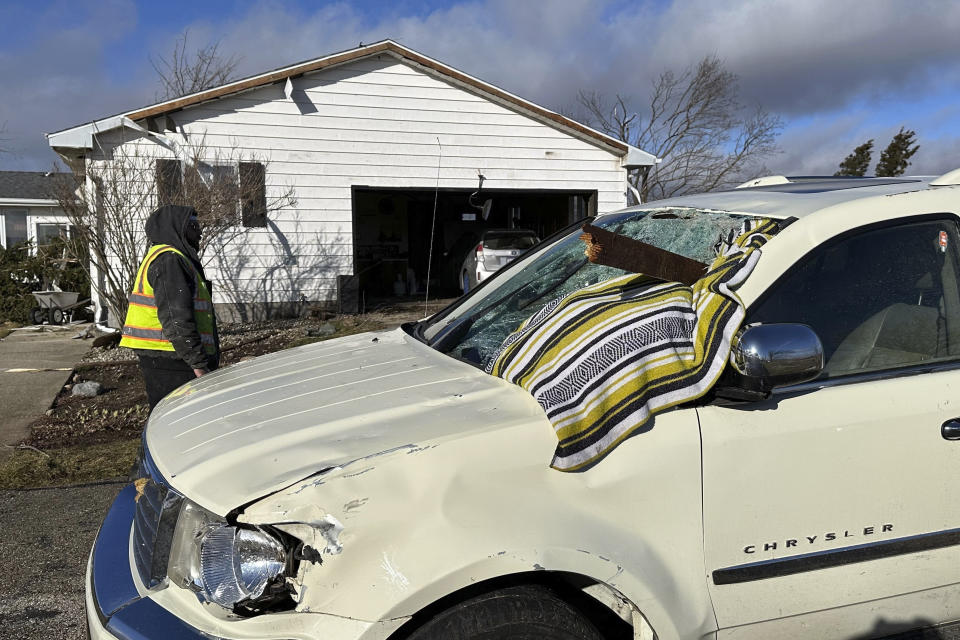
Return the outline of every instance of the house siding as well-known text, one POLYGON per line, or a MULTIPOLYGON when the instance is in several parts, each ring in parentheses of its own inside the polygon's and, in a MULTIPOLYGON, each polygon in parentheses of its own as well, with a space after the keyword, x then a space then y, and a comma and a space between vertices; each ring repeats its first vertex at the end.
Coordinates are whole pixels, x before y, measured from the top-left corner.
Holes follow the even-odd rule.
MULTIPOLYGON (((297 205, 271 213, 268 228, 244 229, 218 247, 215 256, 207 256, 209 274, 217 283, 214 296, 217 303, 322 301, 335 298, 337 275, 353 273, 352 188, 356 186, 392 188, 476 188, 478 171, 487 178, 485 188, 597 192, 596 209, 601 212, 624 207, 626 174, 620 156, 385 54, 293 79, 293 100, 286 99, 283 82, 173 112, 171 116, 191 140, 203 139, 205 149, 255 158, 266 163, 267 200, 291 188, 297 205)), ((170 158, 172 154, 147 138, 126 141, 101 135, 105 148, 130 145, 153 147, 148 153, 170 158)))

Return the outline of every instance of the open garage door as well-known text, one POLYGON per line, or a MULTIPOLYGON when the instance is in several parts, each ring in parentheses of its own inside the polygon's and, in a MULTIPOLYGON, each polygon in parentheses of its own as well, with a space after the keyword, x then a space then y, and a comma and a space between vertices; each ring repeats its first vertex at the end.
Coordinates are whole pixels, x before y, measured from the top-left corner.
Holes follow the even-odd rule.
POLYGON ((355 187, 352 194, 354 257, 354 270, 359 296, 367 308, 378 301, 422 296, 426 288, 429 266, 431 298, 460 295, 460 269, 468 253, 474 250, 482 233, 489 230, 504 229, 532 231, 541 239, 572 223, 595 213, 596 192, 504 190, 483 189, 478 201, 491 200, 488 218, 483 220, 482 210, 470 205, 469 197, 475 190, 439 190, 436 200, 436 222, 433 235, 431 263, 431 227, 435 197, 434 189, 395 189, 355 187))

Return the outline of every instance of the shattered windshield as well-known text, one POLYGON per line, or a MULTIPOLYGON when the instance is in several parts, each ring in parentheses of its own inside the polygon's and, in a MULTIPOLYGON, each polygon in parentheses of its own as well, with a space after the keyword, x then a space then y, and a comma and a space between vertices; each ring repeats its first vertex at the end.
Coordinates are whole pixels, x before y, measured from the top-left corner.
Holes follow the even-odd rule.
MULTIPOLYGON (((581 230, 577 229, 511 264, 494 280, 447 312, 427 322, 423 334, 428 343, 444 353, 485 367, 506 337, 548 302, 584 287, 622 275, 624 270, 589 262, 584 254, 585 244, 579 237, 581 230)), ((717 242, 753 215, 689 208, 660 208, 601 216, 594 221, 594 225, 707 264, 713 261, 717 242)))

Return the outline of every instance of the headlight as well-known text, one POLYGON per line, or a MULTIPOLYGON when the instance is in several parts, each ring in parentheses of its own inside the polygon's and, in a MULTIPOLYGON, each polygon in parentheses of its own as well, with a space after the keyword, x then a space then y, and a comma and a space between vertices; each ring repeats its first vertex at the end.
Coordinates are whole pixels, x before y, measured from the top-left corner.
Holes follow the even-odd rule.
POLYGON ((168 564, 167 574, 173 584, 193 590, 205 600, 229 608, 239 603, 255 600, 260 597, 271 582, 282 576, 287 564, 287 550, 278 539, 258 527, 244 528, 228 525, 224 519, 185 499, 177 524, 168 564))
POLYGON ((184 500, 176 525, 167 568, 167 575, 173 584, 199 592, 203 590, 200 565, 200 541, 208 531, 214 528, 226 526, 225 520, 188 500, 184 500))
POLYGON ((286 561, 286 551, 277 539, 259 529, 238 528, 231 526, 221 526, 209 530, 202 538, 200 544, 200 571, 203 590, 208 600, 228 608, 238 603, 260 597, 269 583, 283 574, 286 561))

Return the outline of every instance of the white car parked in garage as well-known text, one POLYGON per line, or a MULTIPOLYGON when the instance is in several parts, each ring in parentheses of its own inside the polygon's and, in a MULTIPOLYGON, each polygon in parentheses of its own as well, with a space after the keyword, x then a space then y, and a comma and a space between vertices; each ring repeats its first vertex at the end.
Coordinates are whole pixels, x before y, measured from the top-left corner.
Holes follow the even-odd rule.
POLYGON ((483 232, 477 245, 467 252, 460 270, 460 288, 465 293, 473 289, 481 282, 510 262, 539 241, 535 233, 525 230, 493 229, 483 232))
POLYGON ((538 247, 435 316, 393 331, 357 335, 283 351, 219 370, 182 387, 160 404, 149 419, 139 479, 121 492, 99 532, 87 569, 87 617, 92 638, 216 638, 327 639, 634 638, 875 638, 933 627, 944 638, 960 628, 960 368, 960 175, 960 170, 936 179, 762 179, 745 188, 655 202, 598 217, 592 224, 614 231, 653 213, 669 225, 652 242, 693 258, 711 249, 719 221, 749 218, 796 219, 766 243, 754 270, 738 292, 747 314, 725 375, 707 397, 658 415, 653 428, 626 440, 599 463, 580 473, 562 473, 547 466, 557 442, 552 426, 530 394, 478 368, 525 319, 598 267, 585 260, 577 227, 538 247))

